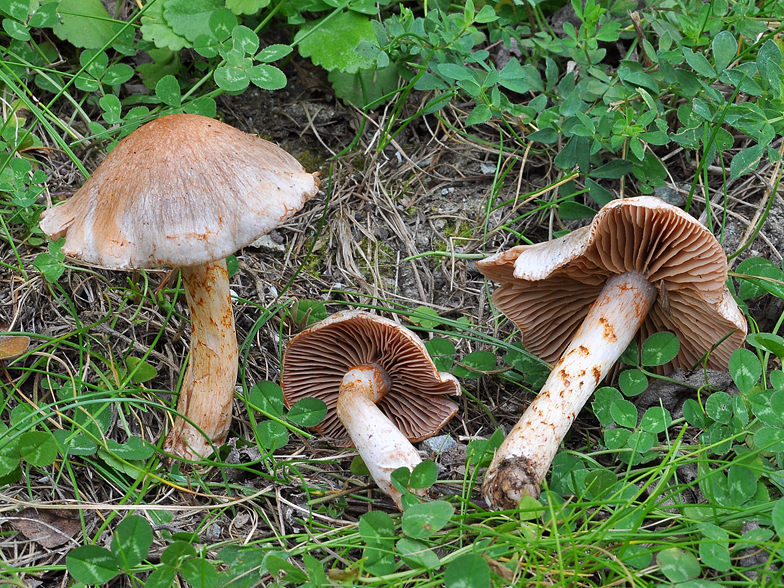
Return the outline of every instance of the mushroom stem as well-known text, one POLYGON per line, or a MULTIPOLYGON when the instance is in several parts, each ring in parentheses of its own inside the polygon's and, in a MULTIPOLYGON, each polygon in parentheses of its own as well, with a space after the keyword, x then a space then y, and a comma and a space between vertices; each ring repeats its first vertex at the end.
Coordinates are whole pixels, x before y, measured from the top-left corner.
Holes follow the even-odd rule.
POLYGON ((562 441, 579 412, 610 368, 625 350, 640 327, 656 298, 656 289, 638 272, 631 272, 610 277, 565 352, 555 366, 542 389, 498 449, 485 475, 482 494, 493 509, 514 509, 523 496, 539 497, 541 483, 548 471, 562 441))
POLYGON ((186 459, 197 459, 213 453, 210 441, 218 447, 225 442, 231 422, 232 405, 238 368, 238 349, 235 331, 226 261, 222 260, 201 265, 181 268, 186 297, 189 307, 192 328, 190 359, 180 392, 177 408, 178 412, 194 423, 195 427, 178 415, 164 443, 164 450, 186 459))
POLYGON ((411 470, 422 461, 415 448, 388 417, 383 414, 376 404, 382 399, 390 387, 389 379, 383 368, 377 365, 361 365, 353 368, 346 373, 341 384, 336 409, 338 417, 344 426, 378 487, 393 499, 399 509, 403 510, 401 499, 403 495, 392 485, 391 474, 399 468, 406 467, 411 470))

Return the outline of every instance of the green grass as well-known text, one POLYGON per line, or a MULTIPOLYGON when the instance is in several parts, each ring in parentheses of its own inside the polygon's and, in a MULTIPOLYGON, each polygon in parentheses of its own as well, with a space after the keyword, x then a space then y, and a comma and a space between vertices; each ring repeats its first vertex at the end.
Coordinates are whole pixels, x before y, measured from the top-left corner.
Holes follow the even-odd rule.
MULTIPOLYGON (((485 588, 491 586, 779 586, 784 564, 784 360, 782 227, 767 221, 776 214, 784 118, 783 8, 774 2, 659 0, 639 9, 639 32, 628 17, 636 2, 575 3, 578 24, 557 34, 549 19, 560 3, 421 3, 217 1, 121 3, 115 15, 87 0, 47 4, 0 2, 0 320, 7 331, 33 339, 27 352, 0 365, 0 571, 4 582, 24 587, 33 578, 62 585, 121 583, 128 586, 169 587, 177 578, 193 586, 345 585, 485 588), (336 95, 373 114, 327 147, 340 153, 322 166, 326 197, 302 213, 296 231, 281 230, 301 258, 251 255, 233 279, 241 349, 232 443, 198 464, 174 462, 161 451, 187 360, 188 323, 178 278, 163 272, 112 273, 73 264, 37 228, 42 209, 75 191, 106 149, 149 119, 177 110, 217 116, 251 85, 270 92, 286 87, 306 57, 325 71, 336 95), (469 274, 465 262, 513 245, 547 240, 583 224, 610 199, 676 186, 683 188, 682 208, 704 218, 732 260, 730 284, 750 323, 750 340, 729 365, 732 384, 718 390, 699 382, 677 411, 654 405, 639 419, 633 398, 658 377, 644 362, 616 386, 600 388, 582 413, 556 459, 540 500, 526 499, 516 511, 489 512, 477 489, 499 437, 498 425, 510 426, 547 375, 547 366, 519 347, 519 333, 484 302, 495 286, 469 274), (432 499, 397 514, 373 487, 351 450, 334 449, 307 429, 319 415, 315 407, 289 415, 276 384, 284 344, 304 326, 348 305, 393 314, 421 335, 439 368, 459 376, 464 388, 461 416, 446 429, 466 447, 466 459, 433 485, 432 499), (370 229, 352 245, 356 269, 385 283, 346 285, 332 248, 357 223, 385 224, 395 211, 387 205, 416 193, 423 211, 432 207, 428 181, 443 169, 409 165, 436 155, 463 175, 453 177, 457 197, 469 195, 470 165, 495 162, 495 174, 482 182, 483 197, 459 218, 460 253, 411 245, 404 223, 421 212, 413 206, 380 243, 370 229), (450 292, 426 281, 444 268, 463 278, 450 292), (397 290, 398 274, 419 284, 427 300, 397 290), (360 53, 322 41, 337 32, 360 53), (400 172, 384 165, 401 148, 400 172), (353 190, 384 215, 368 214, 353 190), (367 252, 379 251, 382 273, 367 252), (456 313, 443 303, 460 299, 456 313)), ((305 134, 303 150, 312 163, 326 160, 314 136, 305 134)), ((663 349, 671 340, 646 343, 663 349)))

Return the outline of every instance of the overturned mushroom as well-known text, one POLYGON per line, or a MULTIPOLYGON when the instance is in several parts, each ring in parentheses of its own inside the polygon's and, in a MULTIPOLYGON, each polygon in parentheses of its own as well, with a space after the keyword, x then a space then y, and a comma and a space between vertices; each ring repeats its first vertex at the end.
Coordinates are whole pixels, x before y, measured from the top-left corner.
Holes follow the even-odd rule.
POLYGON ((691 367, 707 354, 707 367, 726 369, 732 351, 744 343, 747 323, 725 285, 727 277, 727 257, 712 234, 688 214, 651 196, 614 201, 603 208, 590 225, 553 241, 530 246, 518 246, 476 264, 486 277, 503 284, 492 296, 494 304, 520 328, 525 349, 545 360, 556 363, 545 385, 501 445, 485 475, 483 494, 493 508, 514 508, 523 496, 539 496, 541 483, 563 439, 581 408, 636 334, 641 341, 659 331, 672 331, 681 341, 680 353, 660 371, 691 367))
POLYGON ((154 268, 164 266, 180 266, 192 323, 191 354, 178 402, 178 417, 164 444, 164 450, 188 459, 211 454, 211 444, 220 445, 225 441, 231 421, 231 410, 237 371, 237 346, 225 258, 276 227, 303 206, 319 190, 318 174, 308 174, 290 154, 264 140, 207 117, 177 113, 147 123, 120 142, 78 192, 65 203, 45 211, 40 226, 53 240, 65 236, 64 254, 107 269, 154 268))
POLYGON ((402 508, 400 492, 391 483, 391 473, 400 467, 414 468, 421 460, 412 443, 433 435, 443 427, 457 411, 457 404, 446 396, 460 394, 459 382, 450 374, 438 372, 420 339, 408 330, 394 322, 362 311, 346 311, 337 313, 300 333, 291 341, 284 355, 281 380, 286 403, 289 407, 304 397, 319 398, 327 404, 328 414, 317 430, 341 446, 355 446, 380 489, 393 498, 398 508, 402 508))

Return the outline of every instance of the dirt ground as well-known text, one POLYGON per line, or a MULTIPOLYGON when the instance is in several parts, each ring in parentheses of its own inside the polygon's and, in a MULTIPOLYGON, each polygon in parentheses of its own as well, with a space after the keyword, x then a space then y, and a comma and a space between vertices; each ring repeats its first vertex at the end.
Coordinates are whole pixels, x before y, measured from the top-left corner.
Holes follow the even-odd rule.
MULTIPOLYGON (((505 153, 453 130, 462 129, 466 114, 458 104, 441 111, 442 122, 433 116, 419 118, 381 149, 382 129, 390 124, 391 108, 366 115, 335 100, 325 76, 306 63, 294 61, 286 72, 291 83, 285 90, 273 93, 257 90, 219 100, 219 113, 227 123, 276 142, 296 156, 309 171, 322 171, 322 192, 285 226, 273 232, 265 245, 238 253, 240 271, 232 278, 232 288, 244 301, 235 306, 239 342, 250 340, 244 376, 249 386, 265 380, 279 381, 279 352, 300 327, 276 314, 251 335, 267 304, 283 300, 320 300, 332 312, 354 305, 413 308, 426 305, 448 319, 468 318, 476 328, 497 338, 513 337, 513 328, 492 312, 487 298, 493 289, 476 269, 474 260, 449 255, 486 254, 517 244, 502 226, 536 207, 527 194, 557 181, 559 172, 547 156, 504 139, 505 153), (512 167, 501 185, 494 180, 499 160, 503 170, 512 167), (301 265, 302 269, 281 299, 277 297, 301 265), (495 203, 513 203, 488 213, 495 203), (339 155, 357 138, 356 144, 346 154, 339 155)), ((153 348, 149 358, 160 374, 150 385, 167 391, 176 387, 187 352, 188 326, 183 299, 160 337, 164 316, 158 307, 129 305, 124 297, 129 283, 144 284, 141 274, 68 270, 59 285, 73 299, 81 325, 98 324, 82 336, 93 351, 107 357, 124 357, 132 346, 137 353, 153 348), (114 321, 102 319, 120 308, 114 321)), ((22 244, 18 250, 31 277, 26 282, 13 275, 14 253, 6 243, 0 243, 0 282, 4 283, 0 319, 14 330, 57 336, 81 328, 58 303, 58 290, 48 287, 31 264, 40 249, 22 244)), ((780 264, 784 245, 784 199, 768 191, 778 169, 764 162, 756 172, 727 185, 728 215, 723 244, 730 255, 748 241, 756 216, 769 198, 776 198, 760 234, 735 262, 753 254, 780 264)), ((446 478, 463 479, 460 449, 469 438, 489 436, 499 424, 508 430, 530 400, 531 392, 495 376, 466 380, 459 414, 443 431, 459 442, 456 450, 441 460, 446 478), (493 415, 493 420, 470 396, 477 398, 493 415)), ((271 536, 273 530, 302 530, 299 508, 306 498, 294 487, 269 487, 278 500, 266 500, 267 521, 259 521, 253 509, 241 510, 239 518, 215 517, 208 541, 271 536)), ((350 475, 351 451, 337 449, 321 440, 306 441, 292 435, 290 444, 279 451, 281 457, 308 455, 335 460, 312 474, 311 484, 338 490, 350 475)), ((6 498, 23 501, 75 500, 74 488, 45 479, 17 483, 1 491, 6 498)), ((564 223, 553 213, 531 215, 510 225, 535 243, 550 238, 554 231, 585 225, 588 220, 564 223)), ((679 203, 696 166, 681 150, 667 159, 672 182, 659 194, 679 203)), ((13 533, 0 542, 10 561, 32 565, 59 563, 67 549, 49 551, 31 542, 23 545, 24 553, 11 554, 13 533)), ((113 506, 123 494, 81 467, 81 500, 113 506)), ((165 432, 164 416, 148 411, 129 427, 153 443, 165 432)), ((782 311, 782 301, 765 297, 751 309, 762 330, 769 330, 782 311)), ((49 168, 57 177, 52 196, 75 191, 83 179, 63 162, 49 168)), ((147 502, 163 505, 201 502, 199 497, 158 487, 147 496, 147 502)), ((589 414, 582 415, 569 442, 580 447, 599 429, 589 414)), ((723 207, 722 171, 710 169, 708 190, 715 213, 723 207)), ((253 439, 247 414, 237 405, 232 437, 253 439)), ((491 124, 464 130, 495 145, 502 130, 491 124)), ((205 514, 178 513, 173 525, 182 530, 197 528, 205 514)), ((23 390, 39 402, 47 399, 40 380, 32 378, 23 390)), ((349 499, 341 517, 355 521, 367 506, 349 499)), ((149 289, 160 289, 171 277, 165 272, 148 272, 149 289)), ((458 359, 482 346, 462 337, 456 340, 458 359)), ((266 480, 242 474, 242 482, 255 489, 270 486, 266 480)), ((98 150, 85 153, 85 164, 91 171, 103 156, 98 150)), ((241 447, 231 458, 244 462, 254 458, 253 448, 241 447)), ((77 349, 69 349, 57 360, 78 366, 77 349)), ((696 215, 705 211, 702 185, 695 196, 696 215)), ((376 508, 393 509, 392 502, 375 492, 376 508)), ((408 106, 412 113, 425 97, 415 95, 408 106)), ((100 524, 100 516, 89 514, 88 527, 100 524)), ((618 193, 619 184, 604 186, 618 193)), ((216 480, 221 472, 204 473, 216 480)), ((119 426, 109 433, 121 435, 119 426)))

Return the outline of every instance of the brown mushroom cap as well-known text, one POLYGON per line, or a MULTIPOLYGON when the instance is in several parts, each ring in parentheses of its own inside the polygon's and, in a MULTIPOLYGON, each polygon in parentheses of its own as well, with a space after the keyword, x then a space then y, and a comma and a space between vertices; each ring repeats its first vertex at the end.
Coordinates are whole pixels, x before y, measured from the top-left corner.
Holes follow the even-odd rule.
POLYGON ((377 405, 410 441, 415 442, 434 434, 444 426, 457 411, 458 405, 446 395, 460 395, 460 384, 449 374, 438 372, 421 340, 407 329, 390 320, 360 311, 345 311, 336 313, 297 335, 290 343, 284 355, 281 379, 286 405, 290 407, 302 398, 313 397, 324 401, 328 408, 328 415, 317 428, 319 433, 332 439, 340 446, 351 446, 352 442, 337 416, 335 409, 341 384, 347 371, 358 365, 377 364, 385 370, 391 382, 390 389, 377 405))
POLYGON ((492 296, 494 304, 521 329, 525 349, 547 361, 555 362, 562 354, 610 275, 637 271, 658 289, 657 299, 637 335, 638 343, 657 332, 670 331, 677 335, 681 343, 680 353, 672 362, 656 369, 664 373, 680 368, 690 368, 723 337, 730 336, 709 355, 708 367, 726 370, 731 352, 742 344, 746 331, 746 321, 726 287, 727 273, 726 255, 712 234, 688 214, 653 197, 638 197, 614 201, 599 211, 590 224, 559 239, 530 246, 518 246, 476 263, 486 277, 503 284, 492 296))
POLYGON ((65 203, 45 211, 40 226, 44 232, 56 239, 66 235, 65 254, 105 268, 118 269, 195 265, 224 258, 270 231, 303 206, 318 190, 319 182, 316 174, 310 174, 288 153, 269 142, 208 117, 186 114, 174 114, 157 119, 137 129, 116 146, 77 193, 65 203))
POLYGON ((0 335, 0 361, 12 360, 17 358, 28 350, 30 343, 30 337, 23 335, 0 335))

